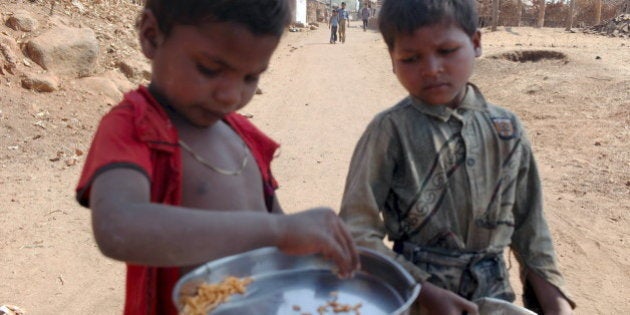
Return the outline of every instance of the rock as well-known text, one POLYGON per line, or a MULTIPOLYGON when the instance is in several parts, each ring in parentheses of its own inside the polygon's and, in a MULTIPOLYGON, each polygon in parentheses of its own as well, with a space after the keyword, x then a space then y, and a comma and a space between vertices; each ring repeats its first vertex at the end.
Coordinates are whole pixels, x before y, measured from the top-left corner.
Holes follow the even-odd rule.
POLYGON ((52 75, 40 74, 33 74, 27 73, 22 79, 22 87, 33 90, 39 92, 52 92, 58 90, 58 86, 59 82, 58 78, 52 75))
POLYGON ((26 55, 32 60, 43 68, 51 71, 59 75, 65 75, 75 77, 83 77, 91 75, 95 69, 99 51, 98 43, 94 31, 88 28, 80 28, 58 27, 46 32, 37 37, 26 44, 26 55))
POLYGON ((6 25, 11 28, 18 31, 31 32, 37 29, 39 25, 37 20, 31 16, 29 12, 24 10, 18 10, 10 17, 6 20, 6 25))
POLYGON ((1 305, 0 308, 0 315, 23 315, 27 314, 20 308, 16 306, 6 304, 8 305, 1 305))
POLYGON ((116 87, 123 94, 132 90, 138 86, 131 82, 126 78, 124 74, 117 70, 111 70, 106 72, 102 76, 110 80, 116 87))
POLYGON ((18 62, 18 58, 16 54, 20 52, 19 46, 15 40, 11 37, 1 34, 0 35, 0 74, 4 74, 5 71, 11 74, 15 74, 17 67, 18 62))
POLYGON ((103 77, 95 76, 97 77, 90 77, 79 79, 74 82, 78 90, 85 91, 106 97, 108 102, 112 104, 115 104, 121 101, 123 97, 123 94, 113 82, 107 78, 103 77))
POLYGON ((584 29, 584 33, 592 33, 612 36, 617 37, 626 37, 630 36, 629 28, 630 20, 630 14, 621 14, 616 17, 612 19, 603 22, 597 25, 584 29))
POLYGON ((127 78, 131 79, 150 80, 151 78, 151 65, 147 62, 132 58, 128 59, 119 61, 117 65, 120 70, 127 78))

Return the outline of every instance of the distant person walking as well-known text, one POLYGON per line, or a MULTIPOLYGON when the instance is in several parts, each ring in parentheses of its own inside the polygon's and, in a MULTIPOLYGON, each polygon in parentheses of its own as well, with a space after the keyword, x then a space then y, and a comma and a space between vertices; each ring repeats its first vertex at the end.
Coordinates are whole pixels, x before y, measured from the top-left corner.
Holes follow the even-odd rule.
POLYGON ((331 16, 328 23, 328 26, 331 31, 330 38, 330 44, 335 44, 337 40, 337 32, 339 24, 339 17, 337 9, 333 9, 332 12, 331 16))
POLYGON ((338 9, 339 23, 339 39, 341 43, 345 43, 346 36, 345 35, 346 29, 346 25, 350 26, 349 25, 349 15, 347 10, 346 9, 346 4, 347 3, 343 2, 341 4, 341 8, 338 9))
POLYGON ((363 24, 363 29, 365 32, 368 26, 368 20, 371 14, 371 5, 367 3, 366 2, 361 11, 361 16, 363 24))

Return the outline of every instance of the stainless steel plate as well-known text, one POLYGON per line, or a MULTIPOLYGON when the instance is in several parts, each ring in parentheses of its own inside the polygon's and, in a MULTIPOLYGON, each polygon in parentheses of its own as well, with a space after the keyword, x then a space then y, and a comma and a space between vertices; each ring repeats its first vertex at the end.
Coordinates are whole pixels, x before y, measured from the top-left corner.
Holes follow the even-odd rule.
POLYGON ((484 297, 486 298, 481 298, 474 301, 479 307, 479 314, 488 315, 537 315, 536 313, 531 311, 527 309, 516 305, 510 302, 494 298, 484 297))
POLYGON ((291 256, 283 254, 275 248, 264 248, 220 259, 206 264, 187 274, 179 280, 173 292, 173 301, 180 307, 180 296, 195 295, 196 288, 203 282, 218 283, 228 276, 243 277, 252 277, 253 281, 248 287, 244 295, 235 295, 212 312, 213 315, 237 315, 249 314, 280 315, 318 314, 317 308, 333 300, 335 293, 338 303, 353 305, 361 303, 360 314, 374 315, 405 314, 419 293, 420 285, 415 282, 408 272, 391 259, 374 251, 364 248, 359 248, 362 269, 351 279, 340 279, 331 271, 332 267, 330 262, 317 255, 303 256, 291 256))

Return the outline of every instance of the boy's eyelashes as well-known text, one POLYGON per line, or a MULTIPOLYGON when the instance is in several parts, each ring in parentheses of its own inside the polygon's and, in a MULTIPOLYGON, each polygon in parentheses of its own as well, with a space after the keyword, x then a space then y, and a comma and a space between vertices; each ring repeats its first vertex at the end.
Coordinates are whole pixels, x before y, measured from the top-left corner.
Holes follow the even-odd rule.
POLYGON ((419 59, 420 61, 420 57, 416 55, 417 56, 406 57, 400 58, 400 61, 403 63, 413 63, 418 61, 419 59))
POLYGON ((442 55, 447 55, 452 53, 458 50, 459 47, 452 47, 454 48, 449 48, 439 49, 438 52, 442 55))
MULTIPOLYGON (((422 56, 418 54, 414 55, 408 56, 402 56, 397 59, 403 63, 413 63, 421 60, 422 56)), ((446 48, 438 49, 437 51, 438 55, 443 56, 447 56, 455 52, 460 48, 458 47, 455 47, 451 48, 446 48)))
POLYGON ((197 64, 197 70, 202 74, 209 77, 213 77, 219 74, 220 70, 218 69, 211 69, 207 67, 200 64, 197 64))
MULTIPOLYGON (((212 69, 207 67, 200 64, 197 64, 197 70, 203 75, 210 78, 213 78, 217 76, 221 73, 221 69, 212 69)), ((257 83, 260 77, 259 73, 254 75, 246 75, 243 80, 247 83, 257 83)))
POLYGON ((245 82, 248 83, 257 83, 259 80, 260 76, 258 75, 247 75, 245 78, 245 82))

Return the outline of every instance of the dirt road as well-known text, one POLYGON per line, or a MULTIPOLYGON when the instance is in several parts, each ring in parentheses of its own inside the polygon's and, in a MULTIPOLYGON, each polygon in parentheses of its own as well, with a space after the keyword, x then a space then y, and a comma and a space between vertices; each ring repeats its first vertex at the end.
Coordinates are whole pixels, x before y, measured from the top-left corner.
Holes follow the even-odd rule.
MULTIPOLYGON (((484 57, 480 58, 474 80, 490 101, 507 107, 519 114, 529 130, 543 179, 547 215, 568 285, 579 306, 577 314, 630 314, 630 249, 630 44, 629 40, 546 29, 512 28, 483 34, 484 57), (520 63, 492 57, 522 49, 561 52, 560 59, 520 63)), ((78 164, 63 163, 65 157, 76 149, 86 152, 98 118, 109 106, 96 103, 82 91, 66 90, 44 95, 28 92, 19 87, 2 85, 0 95, 0 302, 18 305, 31 314, 120 314, 124 292, 124 265, 102 257, 95 246, 90 229, 89 211, 78 207, 73 198, 73 190, 79 175, 83 156, 78 154, 78 164)), ((291 212, 319 205, 338 207, 351 152, 364 127, 373 116, 406 95, 392 74, 385 45, 377 32, 363 32, 354 21, 345 44, 329 45, 327 27, 311 32, 287 33, 260 84, 262 91, 242 112, 253 116, 252 121, 283 145, 280 155, 273 164, 273 170, 281 185, 278 195, 285 209, 291 212)), ((518 279, 513 278, 514 287, 519 287, 518 279)))

